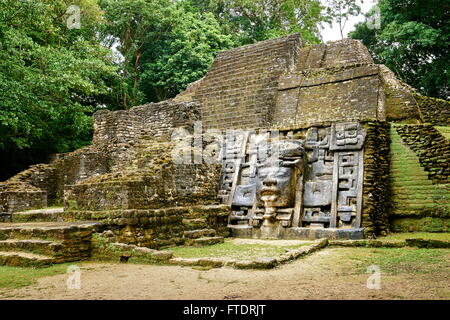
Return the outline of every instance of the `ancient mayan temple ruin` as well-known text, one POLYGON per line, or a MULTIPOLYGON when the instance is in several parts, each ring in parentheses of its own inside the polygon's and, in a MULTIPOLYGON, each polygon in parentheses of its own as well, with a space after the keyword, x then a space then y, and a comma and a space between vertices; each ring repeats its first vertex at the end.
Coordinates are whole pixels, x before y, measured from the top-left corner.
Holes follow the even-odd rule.
POLYGON ((450 114, 449 102, 421 96, 412 88, 398 80, 386 66, 375 64, 367 49, 358 40, 347 40, 304 47, 298 33, 229 50, 219 54, 207 74, 173 99, 120 111, 97 111, 95 115, 93 144, 70 153, 55 155, 48 164, 35 165, 0 184, 0 235, 2 241, 20 233, 34 239, 44 232, 56 232, 63 245, 59 255, 61 261, 75 260, 89 255, 89 238, 92 232, 107 234, 113 241, 156 249, 174 245, 207 244, 223 241, 226 236, 258 238, 309 239, 356 239, 385 235, 390 231, 448 231, 450 154, 449 138, 450 114), (45 209, 50 206, 62 208, 45 209))

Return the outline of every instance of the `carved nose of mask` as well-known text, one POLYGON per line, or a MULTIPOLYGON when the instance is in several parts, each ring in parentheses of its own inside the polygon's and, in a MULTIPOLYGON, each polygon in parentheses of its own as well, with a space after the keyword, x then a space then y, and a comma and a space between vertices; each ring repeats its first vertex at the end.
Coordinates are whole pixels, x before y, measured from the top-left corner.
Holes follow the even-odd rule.
POLYGON ((274 186, 277 184, 277 180, 272 178, 273 177, 268 176, 263 182, 264 186, 269 186, 267 187, 274 186))

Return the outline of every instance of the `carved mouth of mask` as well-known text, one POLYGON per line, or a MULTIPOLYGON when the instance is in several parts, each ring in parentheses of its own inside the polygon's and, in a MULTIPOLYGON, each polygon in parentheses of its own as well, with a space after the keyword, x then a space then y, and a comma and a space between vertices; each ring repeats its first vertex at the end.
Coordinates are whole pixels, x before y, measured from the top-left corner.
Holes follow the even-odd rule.
POLYGON ((276 187, 272 187, 266 186, 261 188, 261 200, 264 201, 276 201, 278 198, 278 194, 279 192, 277 188, 276 187))

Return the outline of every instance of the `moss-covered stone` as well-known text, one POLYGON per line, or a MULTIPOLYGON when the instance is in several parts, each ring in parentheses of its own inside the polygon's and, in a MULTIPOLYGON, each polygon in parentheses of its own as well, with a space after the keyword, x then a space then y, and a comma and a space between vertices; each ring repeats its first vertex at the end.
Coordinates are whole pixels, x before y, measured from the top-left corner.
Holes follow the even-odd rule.
POLYGON ((422 118, 423 122, 428 123, 435 125, 447 126, 450 125, 450 102, 445 100, 428 97, 417 94, 414 96, 418 103, 422 118))
POLYGON ((407 217, 391 217, 391 230, 394 232, 450 232, 450 218, 428 217, 419 218, 407 217))

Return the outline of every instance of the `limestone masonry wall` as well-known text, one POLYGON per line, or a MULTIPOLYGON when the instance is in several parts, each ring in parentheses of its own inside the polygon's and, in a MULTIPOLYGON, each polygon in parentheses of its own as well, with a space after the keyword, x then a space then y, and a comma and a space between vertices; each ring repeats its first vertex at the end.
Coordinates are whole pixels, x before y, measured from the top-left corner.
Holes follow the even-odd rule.
POLYGON ((119 180, 109 179, 104 182, 87 181, 74 185, 66 186, 65 193, 65 203, 67 207, 74 207, 81 210, 109 210, 122 208, 127 209, 157 208, 180 205, 188 205, 193 203, 206 204, 212 204, 217 203, 218 183, 220 176, 220 168, 212 171, 210 167, 203 165, 180 165, 184 168, 167 167, 163 170, 153 174, 136 172, 135 175, 119 180))
POLYGON ((66 185, 65 190, 64 200, 67 207, 76 208, 82 210, 93 210, 132 209, 157 208, 170 206, 187 205, 194 203, 201 204, 213 204, 218 202, 217 198, 221 167, 219 163, 215 165, 186 163, 175 164, 172 152, 177 144, 153 139, 148 139, 133 147, 135 149, 126 151, 133 155, 127 165, 106 174, 91 177, 73 185, 66 185))
POLYGON ((273 119, 273 126, 290 126, 310 124, 328 121, 335 121, 379 119, 384 121, 384 114, 378 114, 380 81, 378 75, 378 66, 354 64, 339 67, 320 69, 309 69, 304 71, 293 73, 281 78, 279 86, 278 98, 273 119))
POLYGON ((425 124, 423 125, 400 125, 396 127, 397 131, 400 135, 402 139, 419 157, 421 166, 428 172, 429 178, 431 180, 436 184, 443 183, 450 183, 450 142, 438 132, 432 125, 425 124))
MULTIPOLYGON (((139 161, 148 158, 152 159, 159 156, 157 152, 150 152, 146 155, 137 154, 147 147, 145 141, 146 137, 168 140, 174 128, 181 127, 191 128, 200 115, 197 104, 190 102, 175 102, 169 101, 135 107, 127 111, 100 111, 94 114, 94 132, 93 145, 68 153, 54 155, 50 163, 33 166, 1 184, 0 185, 0 213, 11 213, 28 209, 39 208, 54 204, 62 201, 66 185, 75 185, 86 179, 99 177, 115 169, 123 169, 131 164, 133 159, 139 161)), ((195 175, 195 169, 190 172, 195 175)), ((145 167, 145 162, 140 164, 145 167)))
POLYGON ((414 117, 418 112, 415 101, 408 87, 402 85, 389 70, 383 66, 374 64, 368 50, 359 41, 347 39, 341 41, 301 48, 299 52, 295 70, 282 75, 279 82, 277 100, 274 112, 272 126, 290 127, 310 125, 315 123, 329 121, 373 120, 386 121, 386 106, 396 105, 396 111, 404 112, 409 117, 414 117), (388 94, 384 93, 390 90, 388 94))
POLYGON ((47 205, 48 196, 55 197, 56 190, 55 187, 55 171, 50 165, 40 164, 39 165, 35 165, 11 178, 5 182, 0 184, 0 221, 8 220, 11 214, 18 211, 42 207, 47 205))
POLYGON ((68 153, 55 155, 51 165, 55 171, 54 185, 52 186, 54 190, 55 196, 54 198, 49 195, 50 204, 55 200, 63 198, 64 190, 64 185, 73 185, 89 177, 96 176, 106 173, 109 170, 108 153, 105 149, 100 149, 90 146, 68 153))
POLYGON ((281 74, 295 68, 295 62, 300 46, 300 39, 297 33, 285 37, 264 41, 230 50, 220 53, 216 58, 211 68, 199 84, 194 97, 201 103, 201 115, 204 127, 221 129, 236 128, 260 128, 267 127, 271 119, 271 113, 274 107, 276 99, 278 80, 281 74))
POLYGON ((389 213, 391 204, 390 201, 389 156, 390 144, 389 132, 390 124, 387 122, 372 121, 364 124, 367 131, 366 143, 364 151, 364 181, 362 225, 365 229, 366 236, 386 235, 389 231, 389 213))
POLYGON ((98 221, 102 223, 97 228, 97 232, 102 233, 110 238, 111 242, 117 242, 142 246, 158 249, 164 247, 184 244, 186 240, 186 234, 196 230, 202 230, 218 236, 228 236, 227 222, 229 213, 229 207, 221 205, 219 206, 194 206, 139 210, 125 210, 95 211, 73 210, 64 213, 64 220, 83 220, 98 221))
POLYGON ((144 137, 163 138, 168 139, 173 129, 181 126, 192 127, 194 122, 200 119, 199 105, 194 102, 176 102, 172 100, 166 101, 133 107, 129 110, 113 111, 99 111, 94 114, 94 133, 93 144, 96 145, 128 143, 144 137))
POLYGON ((77 261, 89 258, 91 251, 91 240, 94 227, 92 223, 76 223, 66 224, 53 222, 46 225, 40 224, 9 225, 5 227, 0 226, 0 241, 5 240, 12 240, 10 245, 17 246, 16 250, 18 251, 31 249, 32 253, 36 253, 46 256, 51 259, 51 263, 59 263, 73 261, 77 261), (34 248, 30 249, 30 245, 14 244, 14 242, 21 239, 34 240, 34 248))
POLYGON ((333 67, 337 65, 360 63, 369 64, 373 64, 374 62, 368 50, 360 41, 351 39, 346 39, 330 43, 304 47, 299 50, 299 57, 297 61, 297 70, 302 71, 307 69, 324 68, 333 67))
POLYGON ((437 99, 416 94, 415 97, 418 102, 423 122, 434 124, 432 125, 450 126, 450 102, 441 99, 437 99))
POLYGON ((39 191, 32 191, 28 189, 27 191, 0 191, 0 222, 5 222, 10 221, 10 215, 14 212, 30 209, 43 207, 47 205, 47 196, 46 192, 38 190, 39 191))
POLYGON ((414 90, 409 86, 398 79, 393 72, 384 65, 380 65, 380 77, 383 87, 380 93, 383 103, 383 107, 385 110, 386 120, 391 121, 398 121, 407 120, 413 123, 419 123, 420 119, 418 105, 414 96, 414 90))

